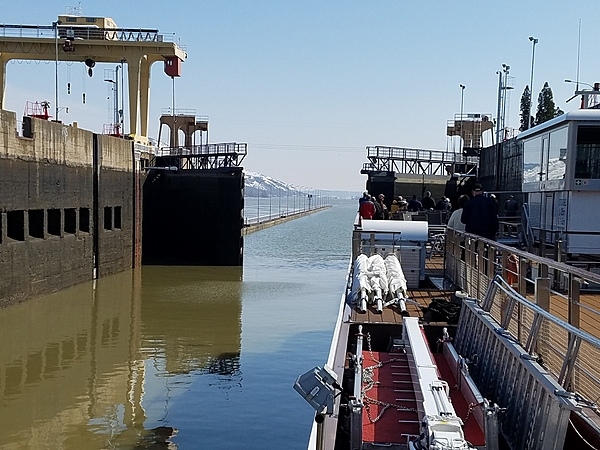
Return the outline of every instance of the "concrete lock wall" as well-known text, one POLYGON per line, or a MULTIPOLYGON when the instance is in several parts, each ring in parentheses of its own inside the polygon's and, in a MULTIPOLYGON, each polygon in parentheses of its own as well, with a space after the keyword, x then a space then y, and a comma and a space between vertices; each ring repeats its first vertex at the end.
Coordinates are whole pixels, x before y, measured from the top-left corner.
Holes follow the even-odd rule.
POLYGON ((25 299, 50 293, 90 279, 95 275, 102 276, 132 267, 134 224, 134 200, 133 142, 96 134, 78 128, 29 117, 23 119, 24 138, 17 135, 17 122, 15 112, 0 111, 0 248, 0 306, 5 306, 25 299))

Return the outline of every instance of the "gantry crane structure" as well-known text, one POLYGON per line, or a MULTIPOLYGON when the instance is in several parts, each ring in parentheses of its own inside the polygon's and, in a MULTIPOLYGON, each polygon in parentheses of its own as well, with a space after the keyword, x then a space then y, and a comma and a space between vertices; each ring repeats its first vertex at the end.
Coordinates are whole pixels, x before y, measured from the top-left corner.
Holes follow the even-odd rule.
POLYGON ((4 108, 6 83, 7 63, 12 60, 55 61, 57 65, 61 62, 84 62, 91 70, 96 63, 127 63, 129 92, 129 136, 137 142, 148 143, 149 122, 150 68, 154 62, 164 61, 166 74, 172 77, 180 76, 181 63, 187 59, 187 53, 172 35, 162 35, 155 29, 141 29, 119 28, 108 18, 83 17, 81 22, 91 24, 87 26, 78 24, 80 18, 76 16, 60 16, 51 26, 29 25, 0 25, 0 109, 4 108))

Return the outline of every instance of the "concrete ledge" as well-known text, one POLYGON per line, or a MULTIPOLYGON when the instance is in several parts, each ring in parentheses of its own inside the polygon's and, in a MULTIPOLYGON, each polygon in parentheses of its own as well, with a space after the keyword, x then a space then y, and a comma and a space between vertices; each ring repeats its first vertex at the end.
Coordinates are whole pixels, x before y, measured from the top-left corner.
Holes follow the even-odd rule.
POLYGON ((278 217, 254 224, 245 225, 242 229, 242 234, 245 235, 271 227, 280 224, 302 217, 331 208, 331 205, 329 205, 306 211, 302 211, 282 217, 278 217))

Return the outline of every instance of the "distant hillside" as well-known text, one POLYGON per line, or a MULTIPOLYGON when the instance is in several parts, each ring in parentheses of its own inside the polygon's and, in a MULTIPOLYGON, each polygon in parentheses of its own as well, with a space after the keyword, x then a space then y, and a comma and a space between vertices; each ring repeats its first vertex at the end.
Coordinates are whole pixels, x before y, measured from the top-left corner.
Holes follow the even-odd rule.
POLYGON ((245 197, 282 197, 298 195, 308 193, 314 193, 319 190, 320 195, 324 196, 344 198, 353 198, 361 195, 360 192, 335 191, 325 190, 320 190, 317 188, 307 188, 294 186, 268 176, 246 170, 244 170, 245 176, 245 197))

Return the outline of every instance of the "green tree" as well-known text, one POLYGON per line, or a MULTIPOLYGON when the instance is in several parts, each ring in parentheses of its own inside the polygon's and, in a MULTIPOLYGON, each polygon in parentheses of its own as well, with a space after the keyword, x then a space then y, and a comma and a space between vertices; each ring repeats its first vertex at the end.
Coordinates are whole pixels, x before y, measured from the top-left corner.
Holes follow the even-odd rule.
POLYGON ((521 98, 520 105, 520 126, 519 130, 522 131, 527 130, 530 126, 532 122, 531 117, 531 94, 528 84, 524 90, 521 98))
POLYGON ((535 118, 535 125, 538 125, 547 121, 564 113, 561 109, 556 106, 553 99, 553 92, 546 81, 538 97, 538 103, 537 110, 535 118))

